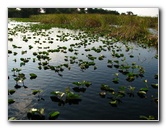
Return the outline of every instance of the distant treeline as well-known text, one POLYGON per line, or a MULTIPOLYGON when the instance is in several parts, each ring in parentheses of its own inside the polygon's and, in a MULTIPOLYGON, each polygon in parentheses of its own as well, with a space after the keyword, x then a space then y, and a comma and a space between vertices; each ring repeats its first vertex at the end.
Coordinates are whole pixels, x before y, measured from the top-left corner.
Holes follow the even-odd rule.
MULTIPOLYGON (((101 8, 16 8, 18 9, 14 8, 8 8, 8 17, 11 18, 27 18, 31 16, 32 15, 37 15, 42 13, 49 14, 78 14, 76 13, 81 14, 87 14, 85 13, 92 14, 97 14, 95 13, 102 14, 107 14, 120 15, 119 12, 112 10, 105 10, 101 8)), ((130 15, 134 13, 131 12, 130 13, 126 13, 130 15)), ((123 14, 125 14, 124 12, 123 14)))

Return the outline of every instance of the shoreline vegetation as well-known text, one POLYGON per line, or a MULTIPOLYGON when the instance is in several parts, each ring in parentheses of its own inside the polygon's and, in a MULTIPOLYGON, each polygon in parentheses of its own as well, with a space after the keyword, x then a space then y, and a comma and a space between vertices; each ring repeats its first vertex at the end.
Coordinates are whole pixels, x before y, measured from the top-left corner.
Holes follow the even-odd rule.
POLYGON ((121 41, 131 41, 145 44, 148 46, 154 46, 157 50, 158 48, 158 34, 154 34, 150 33, 148 29, 150 28, 154 29, 158 31, 158 17, 143 17, 132 15, 122 15, 102 14, 41 14, 39 15, 32 15, 28 18, 11 18, 11 20, 19 21, 24 22, 40 22, 40 24, 35 24, 31 26, 33 30, 42 29, 49 29, 52 27, 58 27, 77 30, 75 29, 79 29, 92 34, 97 34, 100 36, 111 37, 121 41))

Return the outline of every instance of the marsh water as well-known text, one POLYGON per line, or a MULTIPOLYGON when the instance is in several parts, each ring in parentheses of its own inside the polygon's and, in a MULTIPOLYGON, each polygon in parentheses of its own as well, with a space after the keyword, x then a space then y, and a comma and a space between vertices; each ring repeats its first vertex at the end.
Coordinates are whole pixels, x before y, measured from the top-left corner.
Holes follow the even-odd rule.
POLYGON ((12 21, 8 21, 8 38, 13 39, 8 41, 8 50, 12 51, 11 55, 8 52, 8 89, 17 91, 13 94, 8 96, 9 99, 12 99, 16 102, 8 105, 8 117, 14 117, 18 120, 28 120, 27 113, 30 108, 45 108, 45 118, 48 119, 48 115, 53 111, 59 111, 60 114, 56 120, 140 120, 140 115, 148 116, 150 115, 154 116, 155 120, 158 120, 159 110, 159 105, 153 100, 158 97, 158 89, 152 87, 151 84, 157 84, 159 80, 154 77, 158 72, 158 59, 156 56, 158 53, 154 47, 149 47, 145 45, 134 42, 119 42, 112 38, 93 36, 88 35, 88 34, 78 30, 72 30, 61 28, 52 28, 48 30, 32 31, 28 26, 35 23, 26 23, 12 21), (52 99, 51 91, 63 91, 67 88, 70 88, 70 91, 80 95, 80 102, 64 103, 62 104, 52 99), (143 74, 136 76, 134 80, 130 81, 126 80, 126 74, 121 72, 121 64, 130 66, 129 71, 130 72, 138 73, 141 66, 144 70, 143 74), (19 68, 21 73, 24 73, 26 78, 24 81, 25 86, 21 83, 17 83, 22 87, 18 88, 15 88, 16 82, 14 79, 12 68, 19 68), (90 81, 92 84, 88 87, 84 88, 84 91, 75 90, 76 85, 72 82, 80 82, 82 81, 90 81), (108 85, 114 89, 114 93, 108 91, 105 97, 101 97, 98 93, 102 92, 101 87, 102 83, 108 85), (116 95, 119 102, 115 107, 109 103, 114 96, 125 86, 125 94, 120 96, 116 95), (145 95, 141 96, 137 93, 141 88, 145 88, 146 84, 144 80, 147 80, 148 90, 145 95), (96 65, 91 65, 86 68, 81 68, 80 63, 85 61, 92 62, 96 65), (33 55, 34 52, 49 57, 49 59, 38 59, 37 56, 33 55), (60 66, 62 70, 57 72, 50 69, 50 65, 55 67, 60 66), (35 73, 38 77, 35 79, 30 79, 29 73, 35 73), (131 96, 128 92, 130 86, 135 87, 135 89, 131 96), (42 90, 41 93, 35 95, 31 94, 33 90, 42 90), (22 65, 20 58, 28 59, 28 61, 22 65), (50 52, 49 50, 57 49, 59 48, 58 52, 50 52), (118 82, 113 82, 114 77, 118 77, 118 82), (89 59, 89 56, 97 57, 93 60, 89 59), (109 66, 108 60, 112 61, 111 66, 109 66), (42 54, 44 50, 49 54, 42 54), (61 66, 68 63, 67 67, 61 66), (13 44, 18 47, 14 49, 13 44), (133 64, 138 66, 132 68, 133 64), (100 50, 96 52, 95 48, 100 50), (33 48, 29 48, 30 44, 33 48), (13 52, 17 52, 16 56, 13 52), (42 65, 44 61, 46 64, 42 65))

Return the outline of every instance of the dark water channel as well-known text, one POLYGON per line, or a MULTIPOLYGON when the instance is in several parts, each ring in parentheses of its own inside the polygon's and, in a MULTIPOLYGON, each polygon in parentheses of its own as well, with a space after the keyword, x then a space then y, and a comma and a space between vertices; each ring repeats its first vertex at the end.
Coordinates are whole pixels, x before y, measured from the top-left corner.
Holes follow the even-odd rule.
POLYGON ((12 50, 11 54, 8 53, 8 89, 17 91, 13 94, 9 94, 8 97, 16 102, 8 105, 8 117, 14 117, 18 120, 28 120, 27 111, 32 108, 45 108, 45 117, 46 121, 50 112, 59 110, 60 114, 56 120, 140 120, 140 115, 148 116, 150 115, 154 116, 155 120, 158 120, 159 112, 159 104, 154 100, 158 99, 158 89, 152 87, 151 84, 157 84, 159 80, 154 77, 158 72, 158 60, 156 55, 157 53, 156 49, 152 47, 150 48, 145 45, 141 45, 130 42, 118 42, 114 39, 107 39, 103 37, 90 37, 85 33, 78 31, 74 31, 66 29, 57 28, 53 28, 49 30, 45 30, 32 32, 29 28, 28 25, 33 23, 25 23, 10 21, 8 23, 8 50, 12 50), (51 100, 51 91, 64 91, 68 86, 72 92, 80 95, 81 100, 78 102, 64 103, 64 104, 51 100), (26 78, 24 81, 26 88, 21 85, 23 83, 17 83, 22 86, 20 88, 15 88, 15 82, 12 70, 13 68, 17 68, 21 69, 20 73, 24 73, 26 78), (65 47, 68 49, 62 49, 58 52, 49 52, 50 60, 44 59, 38 60, 36 56, 33 55, 34 52, 38 53, 52 49, 57 49, 60 47, 65 47), (84 81, 82 80, 89 81, 93 84, 85 88, 84 92, 72 89, 77 86, 72 83, 84 81), (126 80, 127 74, 121 72, 122 65, 127 65, 130 67, 127 71, 137 74, 132 81, 126 80), (101 87, 102 83, 108 85, 115 90, 111 92, 104 91, 107 93, 105 97, 101 97, 98 93, 102 92, 101 87), (49 66, 56 66, 68 63, 68 67, 62 66, 63 71, 56 72, 53 70, 49 69, 49 66), (82 61, 95 62, 95 66, 91 65, 86 69, 82 69, 80 64, 82 61), (147 80, 148 90, 145 95, 141 96, 137 93, 140 89, 146 87, 144 80, 147 80), (115 106, 109 103, 115 96, 119 104, 115 106), (25 58, 29 60, 25 65, 20 65, 21 61, 20 58, 25 58), (43 90, 40 94, 33 95, 32 90, 43 90), (38 77, 35 79, 30 79, 30 73, 35 73, 38 77), (38 68, 39 64, 47 61, 45 68, 41 65, 42 70, 38 68), (131 96, 129 88, 129 86, 136 87, 131 96), (88 56, 97 57, 93 60, 89 60, 88 56), (140 74, 140 70, 141 66, 144 70, 143 74, 140 74), (116 77, 118 77, 118 83, 112 81, 116 77), (124 91, 123 95, 115 95, 120 93, 120 91, 124 91), (22 48, 14 48, 13 45, 19 46, 22 48), (93 48, 100 49, 97 53, 93 48), (76 56, 76 59, 72 60, 72 56, 76 56), (27 51, 23 55, 21 51, 27 51), (107 61, 112 60, 112 64, 107 61), (33 48, 29 49, 30 44, 33 48), (68 50, 72 47, 73 51, 68 50), (17 51, 17 55, 13 54, 17 51), (43 100, 39 100, 39 96, 43 100), (26 37, 27 41, 24 40, 26 37))

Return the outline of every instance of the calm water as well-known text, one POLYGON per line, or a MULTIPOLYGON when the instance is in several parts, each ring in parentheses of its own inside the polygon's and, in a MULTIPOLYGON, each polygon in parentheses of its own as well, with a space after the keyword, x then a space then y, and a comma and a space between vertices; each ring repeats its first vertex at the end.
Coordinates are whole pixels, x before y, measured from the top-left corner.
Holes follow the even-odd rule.
MULTIPOLYGON (((158 59, 154 58, 157 53, 156 49, 152 48, 145 48, 141 47, 135 43, 127 42, 131 49, 126 53, 126 45, 121 42, 115 42, 110 44, 111 50, 109 51, 103 42, 104 38, 100 38, 91 42, 89 41, 92 39, 82 32, 76 31, 72 31, 67 29, 53 28, 49 30, 40 32, 32 32, 27 28, 23 31, 20 29, 29 25, 31 23, 24 23, 9 21, 8 26, 8 38, 13 38, 13 41, 8 41, 8 50, 12 50, 13 54, 8 54, 8 76, 10 77, 8 80, 8 89, 13 89, 17 91, 12 95, 8 95, 8 98, 14 99, 15 103, 8 105, 8 117, 17 117, 17 120, 28 120, 27 115, 27 111, 32 108, 44 108, 46 119, 48 119, 48 114, 53 111, 59 111, 60 114, 57 120, 140 120, 139 116, 143 115, 147 116, 152 115, 158 120, 158 104, 154 102, 153 98, 158 97, 158 90, 151 87, 151 83, 158 83, 158 79, 154 79, 154 75, 158 72, 158 59), (79 55, 73 54, 76 52, 70 52, 66 49, 67 53, 59 52, 49 53, 50 61, 46 61, 50 64, 48 65, 57 66, 61 64, 68 63, 70 67, 70 69, 63 67, 64 71, 59 73, 63 76, 59 76, 57 72, 50 70, 38 69, 38 63, 41 62, 32 54, 35 52, 46 51, 50 49, 55 49, 64 46, 69 48, 71 44, 77 44, 85 41, 85 38, 90 44, 86 46, 81 45, 80 47, 73 47, 79 55), (58 90, 63 92, 68 86, 74 93, 73 87, 76 86, 71 83, 76 82, 84 80, 92 82, 91 86, 87 88, 85 92, 74 92, 81 95, 81 101, 77 104, 70 104, 68 103, 59 105, 58 102, 52 101, 50 92, 58 90), (113 61, 118 59, 120 64, 124 63, 121 60, 125 58, 125 63, 130 65, 134 62, 145 69, 144 77, 139 77, 130 83, 126 79, 126 75, 124 75, 118 71, 119 69, 115 67, 109 68, 107 67, 108 63, 107 64, 108 59, 113 61), (118 91, 120 86, 127 86, 125 87, 134 86, 135 88, 134 95, 132 98, 127 94, 123 97, 119 99, 123 101, 116 106, 118 107, 114 107, 109 104, 111 94, 107 94, 105 98, 100 97, 99 95, 101 84, 106 84, 118 91), (26 77, 25 84, 28 88, 22 87, 18 89, 14 87, 16 83, 14 80, 12 69, 14 68, 20 68, 22 69, 21 73, 24 73, 26 77), (90 66, 87 70, 82 71, 79 66, 79 59, 90 61, 87 57, 88 53, 98 58, 94 60, 97 69, 94 71, 94 66, 90 66), (137 94, 140 88, 145 87, 144 79, 148 80, 149 89, 146 95, 146 98, 140 98, 137 94), (92 50, 86 52, 85 49, 95 47, 97 48, 104 45, 104 48, 99 54, 92 50), (32 91, 36 89, 44 91, 39 94, 44 100, 38 101, 38 95, 33 95, 32 91), (69 61, 65 61, 65 56, 76 56, 77 58, 72 65, 69 61), (20 67, 20 58, 30 58, 29 62, 20 67), (112 52, 113 48, 118 54, 123 53, 124 57, 117 58, 112 56, 112 52), (119 83, 117 84, 112 82, 115 73, 119 73, 119 83), (69 41, 61 41, 58 35, 62 35, 62 33, 70 35, 65 37, 69 41), (31 80, 29 74, 34 72, 38 77, 35 79, 31 80), (87 36, 78 40, 74 40, 80 33, 87 36), (31 37, 27 42, 23 41, 24 36, 31 37), (12 44, 23 47, 21 49, 13 48, 12 44), (97 60, 100 55, 106 56, 103 60, 97 60), (21 52, 27 50, 27 53, 22 55, 21 52), (14 32, 16 30, 15 36, 9 33, 14 32), (29 45, 34 47, 29 51, 29 45), (17 52, 18 54, 14 56, 13 52, 17 52), (50 39, 54 43, 49 43, 50 39), (37 59, 33 63, 33 58, 37 59), (131 55, 135 56, 132 58, 129 56, 131 55), (39 43, 35 43, 35 41, 39 41, 39 43), (16 58, 16 62, 12 61, 16 58), (44 47, 49 47, 48 49, 44 47)), ((138 72, 135 68, 133 72, 138 72)), ((111 39, 109 39, 110 43, 111 39)))

